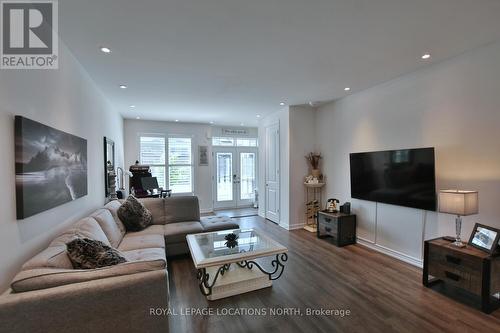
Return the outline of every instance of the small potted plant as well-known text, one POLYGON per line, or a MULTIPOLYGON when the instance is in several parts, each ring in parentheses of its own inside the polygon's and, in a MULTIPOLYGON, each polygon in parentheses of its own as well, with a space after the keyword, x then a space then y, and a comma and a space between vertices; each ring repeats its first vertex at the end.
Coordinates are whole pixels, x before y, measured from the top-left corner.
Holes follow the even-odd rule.
POLYGON ((314 178, 319 179, 321 174, 320 170, 319 169, 319 162, 321 158, 321 154, 312 152, 305 156, 305 157, 309 164, 311 168, 311 173, 314 178))

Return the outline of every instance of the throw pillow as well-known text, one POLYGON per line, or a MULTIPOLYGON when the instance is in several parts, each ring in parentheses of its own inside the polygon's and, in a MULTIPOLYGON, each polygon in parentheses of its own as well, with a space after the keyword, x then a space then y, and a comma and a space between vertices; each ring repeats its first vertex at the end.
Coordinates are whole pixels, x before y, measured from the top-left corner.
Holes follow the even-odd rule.
POLYGON ((123 223, 127 231, 140 231, 152 224, 152 215, 150 211, 140 202, 133 196, 129 196, 125 202, 121 205, 117 212, 118 217, 123 223))
POLYGON ((119 251, 99 241, 86 238, 77 238, 66 244, 68 255, 75 269, 92 269, 114 265, 126 262, 126 260, 119 251))

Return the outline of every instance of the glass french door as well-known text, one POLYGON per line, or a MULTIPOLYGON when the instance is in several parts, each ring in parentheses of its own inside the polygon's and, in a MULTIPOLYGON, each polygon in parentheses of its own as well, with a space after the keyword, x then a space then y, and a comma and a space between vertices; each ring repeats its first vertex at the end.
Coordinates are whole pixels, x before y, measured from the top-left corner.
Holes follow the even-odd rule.
POLYGON ((252 205, 254 201, 255 190, 257 183, 256 171, 257 165, 257 148, 252 148, 218 147, 214 149, 214 193, 215 197, 214 204, 214 209, 243 207, 252 205))

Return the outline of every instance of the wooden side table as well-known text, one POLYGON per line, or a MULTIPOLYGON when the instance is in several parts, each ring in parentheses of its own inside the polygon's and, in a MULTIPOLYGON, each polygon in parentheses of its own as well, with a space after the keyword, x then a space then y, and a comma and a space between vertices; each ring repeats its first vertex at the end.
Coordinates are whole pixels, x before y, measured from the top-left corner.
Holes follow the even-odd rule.
POLYGON ((423 285, 433 289, 440 284, 447 286, 451 286, 451 290, 447 290, 448 296, 462 300, 470 305, 478 305, 483 312, 490 313, 500 307, 500 300, 492 295, 494 295, 500 292, 500 257, 490 255, 473 247, 469 246, 462 248, 453 247, 452 242, 439 238, 425 241, 424 248, 423 285))
POLYGON ((317 238, 330 238, 335 245, 340 247, 356 243, 356 215, 340 213, 331 213, 324 211, 319 211, 317 219, 317 238))

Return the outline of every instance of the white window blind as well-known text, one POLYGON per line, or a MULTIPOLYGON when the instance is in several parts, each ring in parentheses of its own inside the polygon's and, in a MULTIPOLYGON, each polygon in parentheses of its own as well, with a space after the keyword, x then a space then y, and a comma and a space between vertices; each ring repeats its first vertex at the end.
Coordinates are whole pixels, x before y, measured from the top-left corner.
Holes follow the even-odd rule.
POLYGON ((257 138, 243 138, 223 137, 213 137, 212 140, 212 145, 215 146, 229 146, 250 147, 256 147, 257 145, 257 138))
POLYGON ((165 172, 166 168, 165 149, 165 138, 160 136, 140 136, 140 164, 150 165, 152 176, 157 178, 159 187, 166 188, 166 181, 165 172))
POLYGON ((256 147, 257 145, 257 139, 255 138, 239 138, 236 140, 236 144, 237 146, 248 147, 256 147))
POLYGON ((213 137, 212 140, 212 144, 215 146, 234 146, 234 138, 228 137, 213 137))
POLYGON ((168 175, 169 189, 171 189, 173 193, 189 193, 193 192, 193 180, 192 147, 191 138, 171 137, 168 140, 168 175))

